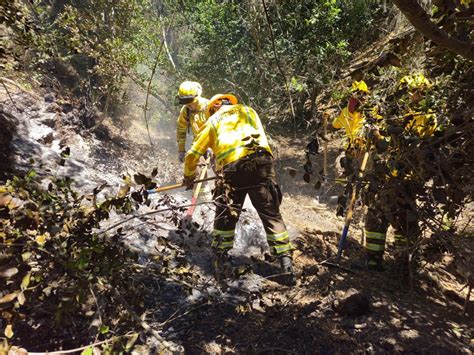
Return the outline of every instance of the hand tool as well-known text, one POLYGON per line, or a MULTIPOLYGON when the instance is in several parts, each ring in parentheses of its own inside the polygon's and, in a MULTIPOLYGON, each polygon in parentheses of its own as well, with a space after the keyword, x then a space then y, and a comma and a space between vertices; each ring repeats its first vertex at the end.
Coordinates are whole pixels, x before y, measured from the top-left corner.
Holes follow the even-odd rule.
MULTIPOLYGON (((152 194, 156 193, 170 190, 175 189, 186 186, 184 183, 178 183, 180 184, 176 184, 160 187, 148 190, 147 191, 148 194, 152 194)), ((204 182, 216 179, 216 176, 212 176, 204 179, 199 180, 195 180, 193 183, 195 184, 204 182)))
MULTIPOLYGON (((357 181, 354 187, 353 187, 350 201, 348 207, 343 230, 339 241, 338 248, 338 252, 334 263, 327 260, 320 263, 323 265, 325 265, 339 268, 345 271, 353 272, 352 270, 344 267, 340 265, 340 261, 345 244, 347 237, 350 224, 352 220, 354 204, 355 204, 357 192, 360 184, 357 181)), ((364 154, 362 162, 359 171, 358 176, 358 180, 361 180, 366 167, 369 155, 368 150, 364 154)))

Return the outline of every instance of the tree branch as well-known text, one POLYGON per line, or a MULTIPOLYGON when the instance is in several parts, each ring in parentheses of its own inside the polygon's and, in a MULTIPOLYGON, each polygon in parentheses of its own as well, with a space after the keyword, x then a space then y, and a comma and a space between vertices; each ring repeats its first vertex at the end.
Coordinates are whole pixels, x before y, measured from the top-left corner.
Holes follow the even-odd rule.
MULTIPOLYGON (((162 28, 162 32, 164 48, 167 54, 169 60, 174 70, 177 71, 177 69, 172 56, 170 52, 168 47, 166 38, 167 36, 167 32, 163 26, 162 28)), ((173 13, 173 17, 172 20, 173 22, 174 15, 173 13)), ((169 28, 168 26, 168 30, 169 32, 169 28)))
MULTIPOLYGON (((169 113, 173 114, 173 112, 172 108, 165 99, 164 99, 154 92, 150 90, 148 95, 150 95, 157 99, 164 107, 169 113)), ((147 85, 143 83, 140 79, 131 73, 127 73, 127 76, 136 84, 142 89, 145 91, 147 90, 147 85)))
POLYGON ((272 46, 273 51, 277 66, 280 72, 283 77, 285 84, 285 86, 289 100, 290 107, 293 119, 294 129, 294 134, 296 138, 296 117, 295 113, 291 94, 289 85, 288 80, 284 71, 281 66, 279 59, 277 55, 274 36, 272 27, 268 11, 265 1, 266 0, 262 0, 265 15, 269 29, 272 46))
MULTIPOLYGON (((148 120, 147 116, 149 96, 153 79, 159 60, 162 51, 166 43, 165 40, 165 35, 166 33, 163 26, 163 32, 164 36, 163 41, 162 41, 157 55, 154 63, 146 91, 146 95, 144 111, 144 117, 147 131, 150 143, 150 147, 152 147, 153 146, 150 134, 148 120)), ((174 20, 175 13, 174 12, 169 23, 167 30, 170 28, 174 20)))
POLYGON ((41 99, 40 96, 39 96, 33 92, 31 92, 27 90, 20 85, 14 81, 5 77, 0 77, 0 82, 2 82, 2 84, 8 84, 13 86, 17 88, 21 91, 27 94, 36 99, 41 99))
POLYGON ((109 227, 104 230, 97 231, 97 235, 105 234, 107 232, 133 219, 151 215, 160 213, 168 211, 175 210, 192 206, 196 206, 206 204, 211 204, 215 202, 209 201, 210 202, 203 201, 203 202, 192 204, 180 205, 153 211, 137 215, 132 216, 113 225, 109 227))
POLYGON ((409 21, 419 32, 439 46, 474 62, 474 44, 471 42, 463 42, 453 37, 433 23, 426 12, 417 1, 409 0, 393 0, 394 3, 406 17, 409 21))

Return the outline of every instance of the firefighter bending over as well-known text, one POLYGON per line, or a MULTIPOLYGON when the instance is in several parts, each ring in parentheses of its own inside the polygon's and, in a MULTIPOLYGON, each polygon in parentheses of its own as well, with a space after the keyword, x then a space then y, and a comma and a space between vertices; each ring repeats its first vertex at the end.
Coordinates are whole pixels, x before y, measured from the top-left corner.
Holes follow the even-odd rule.
POLYGON ((214 199, 217 207, 214 223, 212 247, 216 256, 215 261, 216 275, 219 279, 219 273, 222 266, 229 263, 229 250, 233 247, 236 224, 238 220, 246 195, 249 195, 251 202, 256 209, 263 224, 271 253, 279 259, 282 272, 290 277, 285 281, 291 284, 295 283, 292 262, 292 252, 293 248, 284 222, 280 213, 280 207, 282 196, 280 189, 277 184, 273 158, 264 129, 258 115, 251 107, 239 104, 236 97, 230 94, 220 94, 214 96, 209 102, 207 111, 210 117, 185 157, 184 174, 184 181, 188 186, 192 186, 200 156, 204 155, 207 149, 211 148, 216 158, 217 169, 222 172, 222 178, 217 184, 214 194, 214 199))

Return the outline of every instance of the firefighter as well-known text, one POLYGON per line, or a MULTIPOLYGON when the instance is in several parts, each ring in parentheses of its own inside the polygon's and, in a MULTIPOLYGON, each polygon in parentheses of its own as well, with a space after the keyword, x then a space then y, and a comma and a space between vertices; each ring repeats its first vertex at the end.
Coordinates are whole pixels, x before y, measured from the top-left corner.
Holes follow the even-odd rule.
POLYGON ((202 96, 202 88, 199 83, 191 81, 184 81, 179 87, 177 96, 179 104, 183 105, 177 120, 177 134, 178 158, 180 162, 184 162, 185 152, 186 138, 187 132, 188 134, 191 128, 194 139, 207 121, 206 110, 208 100, 202 96))
POLYGON ((385 248, 387 231, 390 224, 394 230, 394 242, 397 265, 406 271, 409 258, 409 251, 421 233, 418 222, 416 195, 424 180, 402 160, 391 158, 399 156, 404 157, 403 153, 407 147, 407 142, 413 139, 421 139, 432 136, 438 126, 436 116, 426 104, 425 99, 427 90, 431 89, 432 83, 421 73, 403 76, 397 89, 399 98, 399 118, 389 123, 380 120, 380 130, 396 132, 398 127, 401 134, 392 134, 386 138, 380 135, 377 126, 371 138, 377 147, 386 146, 389 151, 396 154, 388 154, 374 162, 371 180, 378 180, 380 188, 372 186, 366 195, 365 201, 368 206, 365 224, 366 241, 365 245, 366 257, 362 267, 374 271, 384 271, 383 258, 385 248), (385 176, 381 176, 380 172, 385 170, 385 176))
MULTIPOLYGON (((341 113, 333 120, 332 125, 335 129, 343 129, 345 134, 345 138, 343 147, 345 151, 337 158, 343 171, 342 175, 350 181, 355 179, 357 175, 357 170, 360 165, 362 156, 363 156, 365 147, 364 131, 365 117, 363 113, 360 109, 364 104, 369 91, 367 84, 363 81, 356 81, 352 84, 351 91, 351 96, 346 107, 342 109, 341 113)), ((352 185, 347 185, 343 193, 338 198, 337 216, 343 216, 346 203, 347 197, 351 195, 352 190, 352 185)))
MULTIPOLYGON (((352 84, 353 97, 349 100, 349 104, 333 122, 334 128, 344 128, 347 140, 346 151, 346 157, 360 156, 361 149, 371 149, 372 156, 371 167, 366 175, 371 184, 367 186, 364 192, 363 201, 368 208, 365 220, 365 256, 363 260, 352 264, 355 268, 373 271, 384 271, 383 258, 385 248, 387 231, 390 224, 394 228, 395 248, 402 265, 406 264, 408 257, 408 250, 420 234, 417 217, 416 192, 419 187, 419 182, 410 171, 397 169, 399 164, 391 158, 389 154, 383 154, 388 150, 392 152, 402 152, 403 144, 398 137, 383 137, 379 131, 390 131, 380 115, 373 109, 370 129, 365 129, 367 121, 360 109, 364 102, 369 91, 364 81, 352 84), (367 144, 368 139, 372 144, 367 144)), ((434 114, 418 112, 418 105, 429 82, 421 74, 402 78, 399 89, 407 92, 408 96, 400 101, 405 109, 399 126, 404 133, 403 136, 413 135, 424 137, 432 134, 436 127, 436 120, 434 114)), ((353 174, 354 170, 345 159, 345 173, 353 174)))
POLYGON ((215 155, 217 168, 222 178, 217 184, 214 194, 216 206, 213 234, 212 247, 216 256, 214 266, 218 275, 221 267, 229 262, 229 250, 233 247, 236 224, 246 196, 249 195, 251 202, 256 209, 263 224, 271 253, 279 259, 282 273, 289 276, 286 282, 294 284, 295 280, 292 263, 292 252, 293 248, 284 222, 280 213, 280 205, 282 197, 280 189, 277 184, 273 158, 264 129, 258 115, 251 107, 239 104, 236 97, 230 94, 217 94, 209 102, 207 111, 210 118, 197 137, 191 148, 186 154, 184 168, 184 182, 190 188, 195 178, 196 167, 200 157, 210 148, 215 155))
POLYGON ((358 145, 363 134, 363 126, 365 122, 365 118, 362 112, 359 111, 360 106, 364 104, 366 96, 369 92, 367 85, 364 81, 355 81, 352 85, 351 90, 352 94, 347 106, 341 111, 340 115, 335 118, 332 124, 335 129, 339 129, 343 128, 345 130, 347 142, 346 143, 346 150, 351 150, 357 148, 358 145))

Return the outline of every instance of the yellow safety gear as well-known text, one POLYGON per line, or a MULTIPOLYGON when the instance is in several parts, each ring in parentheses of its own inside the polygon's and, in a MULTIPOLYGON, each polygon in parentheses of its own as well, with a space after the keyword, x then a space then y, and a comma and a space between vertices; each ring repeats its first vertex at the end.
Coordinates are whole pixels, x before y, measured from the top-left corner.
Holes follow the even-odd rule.
POLYGON ((370 111, 371 116, 376 119, 378 120, 382 120, 383 118, 383 116, 379 114, 379 108, 377 106, 373 106, 370 111))
POLYGON ((373 231, 370 231, 366 229, 365 232, 366 236, 365 243, 365 249, 370 251, 373 252, 384 252, 385 248, 386 233, 382 233, 373 231))
POLYGON ((219 229, 214 229, 212 233, 213 239, 211 246, 215 249, 219 249, 223 251, 228 250, 232 248, 234 243, 235 230, 234 229, 226 231, 218 230, 219 229))
POLYGON ((355 81, 352 83, 351 90, 352 92, 359 91, 366 93, 369 93, 369 90, 367 84, 363 81, 355 81))
POLYGON ((400 84, 405 85, 409 88, 407 89, 413 90, 429 88, 433 85, 431 83, 422 73, 418 73, 416 74, 404 76, 400 81, 400 84))
POLYGON ((349 143, 352 145, 355 143, 356 139, 362 136, 363 131, 362 129, 364 125, 365 119, 363 115, 359 112, 355 110, 352 114, 349 110, 347 106, 341 111, 340 115, 335 118, 332 124, 334 128, 339 129, 344 128, 349 143))
POLYGON ((407 117, 413 116, 413 117, 406 126, 406 130, 414 133, 421 137, 427 137, 432 136, 435 131, 437 127, 437 123, 436 114, 432 113, 410 112, 404 116, 407 117))
POLYGON ((196 137, 205 124, 209 116, 207 116, 206 111, 208 103, 207 99, 198 96, 197 101, 194 105, 196 110, 191 110, 189 107, 185 106, 182 107, 179 115, 177 121, 177 134, 178 152, 185 152, 186 134, 190 126, 194 137, 196 137))
POLYGON ((212 114, 211 110, 212 111, 215 105, 222 101, 223 100, 227 100, 229 101, 231 105, 236 105, 238 102, 237 98, 234 95, 230 94, 216 94, 209 100, 208 105, 206 110, 206 114, 207 114, 209 118, 212 114))
POLYGON ((216 163, 218 170, 227 165, 255 152, 258 149, 263 149, 272 153, 262 124, 257 113, 250 107, 240 104, 235 105, 224 105, 213 115, 209 119, 201 131, 196 138, 191 148, 187 153, 185 159, 184 176, 193 176, 195 172, 200 156, 204 155, 208 148, 212 149, 216 157, 216 163))
POLYGON ((394 234, 394 244, 397 251, 402 251, 407 248, 408 244, 408 240, 404 235, 400 234, 394 234))
POLYGON ((190 81, 185 81, 179 86, 178 93, 178 99, 181 104, 188 104, 193 102, 196 98, 201 96, 202 94, 202 88, 200 84, 196 82, 190 81))

